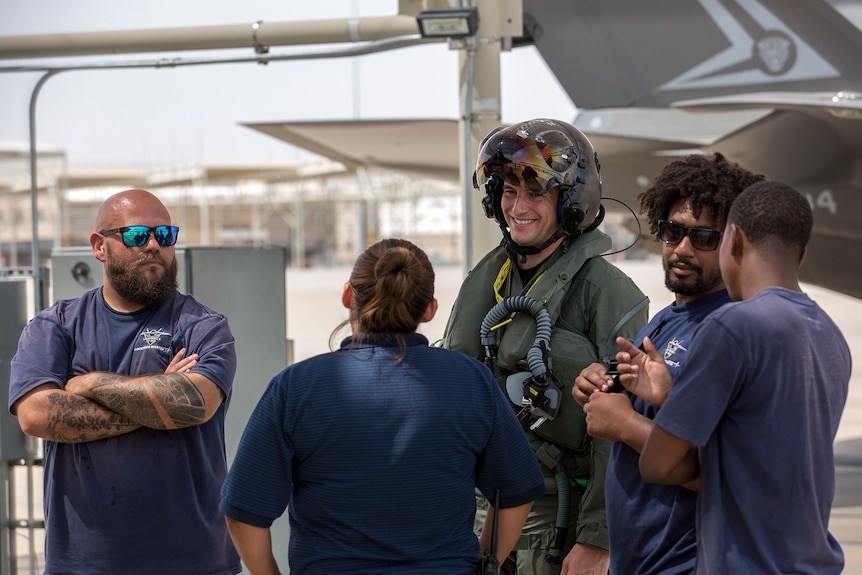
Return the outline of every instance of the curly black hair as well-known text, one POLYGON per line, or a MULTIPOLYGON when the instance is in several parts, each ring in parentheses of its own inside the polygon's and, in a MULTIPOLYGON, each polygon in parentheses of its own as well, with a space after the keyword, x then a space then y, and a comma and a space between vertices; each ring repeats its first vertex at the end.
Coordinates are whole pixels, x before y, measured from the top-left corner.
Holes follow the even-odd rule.
POLYGON ((703 208, 707 210, 719 228, 724 226, 731 205, 737 196, 750 185, 765 180, 765 175, 755 174, 739 165, 728 161, 721 153, 716 152, 711 156, 693 154, 671 162, 665 166, 647 189, 638 195, 641 213, 646 215, 652 235, 658 236, 658 220, 667 219, 671 205, 680 198, 689 199, 693 215, 699 218, 703 208))

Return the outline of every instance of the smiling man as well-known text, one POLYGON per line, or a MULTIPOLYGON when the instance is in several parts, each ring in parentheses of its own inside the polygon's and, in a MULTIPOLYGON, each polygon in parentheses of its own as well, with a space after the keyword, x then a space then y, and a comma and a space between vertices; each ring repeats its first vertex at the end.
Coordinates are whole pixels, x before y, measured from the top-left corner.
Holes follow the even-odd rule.
MULTIPOLYGON (((575 378, 585 366, 616 354, 615 336, 632 338, 647 321, 648 300, 631 279, 601 256, 611 250, 611 239, 597 228, 603 219, 600 170, 596 151, 583 133, 563 121, 537 119, 494 130, 481 142, 473 184, 484 193, 483 202, 486 216, 497 220, 504 241, 479 262, 464 281, 448 321, 442 344, 487 362, 502 388, 519 388, 534 367, 526 359, 537 332, 532 314, 520 312, 493 328, 497 341, 497 355, 488 358, 479 336, 487 313, 499 303, 523 295, 541 302, 554 322, 546 362, 561 386, 551 397, 561 394, 555 415, 543 421, 543 411, 523 411, 522 421, 553 491, 535 502, 516 548, 502 566, 501 573, 524 575, 569 573, 606 575, 608 564, 608 545, 603 488, 609 443, 595 440, 587 434, 583 411, 571 396, 575 378)), ((527 391, 513 398, 513 410, 521 412, 527 391)), ((484 501, 480 498, 477 528, 485 521, 484 501)))
POLYGON ((645 482, 676 484, 699 478, 700 492, 696 515, 698 575, 751 573, 779 575, 789 573, 840 574, 844 565, 842 549, 828 529, 835 488, 833 444, 847 396, 852 363, 848 344, 834 322, 801 288, 797 276, 812 229, 813 215, 807 200, 795 189, 781 182, 763 181, 750 186, 737 197, 730 210, 719 250, 720 269, 732 302, 711 313, 699 326, 686 364, 673 382, 662 354, 647 340, 644 353, 629 342, 618 338, 621 381, 631 392, 660 408, 640 455, 639 468, 645 482))

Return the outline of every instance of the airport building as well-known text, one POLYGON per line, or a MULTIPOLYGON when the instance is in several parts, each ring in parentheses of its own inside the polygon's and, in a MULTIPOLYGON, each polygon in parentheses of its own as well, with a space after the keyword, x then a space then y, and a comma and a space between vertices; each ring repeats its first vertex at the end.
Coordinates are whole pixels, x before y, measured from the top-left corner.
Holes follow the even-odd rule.
MULTIPOLYGON (((237 378, 247 383, 244 394, 236 394, 226 426, 231 431, 227 449, 231 458, 239 435, 266 381, 292 359, 292 343, 286 336, 286 280, 291 268, 349 265, 364 247, 382 237, 403 236, 422 246, 437 262, 458 263, 461 252, 461 192, 451 183, 386 172, 347 169, 340 164, 323 160, 296 165, 128 167, 69 167, 63 151, 40 151, 37 161, 37 186, 31 186, 29 152, 9 148, 0 151, 0 300, 0 321, 5 328, 0 343, 0 394, 8 396, 8 369, 19 335, 31 315, 59 298, 73 297, 101 283, 101 267, 90 252, 89 241, 98 207, 109 196, 124 189, 141 188, 154 192, 166 205, 180 231, 177 253, 179 289, 226 314, 236 339, 250 343, 238 353, 237 378), (39 266, 32 266, 35 252, 39 266), (249 304, 248 293, 256 294, 249 304)), ((4 410, 0 418, 0 548, 11 555, 0 561, 0 573, 25 572, 40 561, 43 525, 39 492, 33 487, 41 483, 41 443, 22 434, 15 419, 4 410)))
POLYGON ((280 245, 287 250, 289 267, 303 267, 351 262, 363 247, 385 236, 407 237, 421 246, 437 261, 458 262, 461 258, 461 190, 452 183, 381 171, 349 170, 339 163, 323 160, 294 165, 189 165, 158 167, 69 167, 61 151, 46 151, 39 154, 35 203, 31 189, 29 156, 26 150, 0 150, 0 267, 32 266, 34 232, 38 237, 39 265, 50 266, 50 256, 53 249, 88 245, 96 209, 109 195, 128 188, 145 188, 158 195, 171 212, 174 221, 180 228, 179 245, 261 246, 280 245), (31 214, 36 214, 35 229, 31 214))

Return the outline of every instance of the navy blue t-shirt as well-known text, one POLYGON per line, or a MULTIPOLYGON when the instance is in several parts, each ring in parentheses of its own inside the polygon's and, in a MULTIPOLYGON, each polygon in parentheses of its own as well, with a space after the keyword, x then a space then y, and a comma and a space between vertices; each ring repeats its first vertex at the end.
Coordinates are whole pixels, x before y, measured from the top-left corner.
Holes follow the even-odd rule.
POLYGON ((198 426, 168 431, 143 428, 112 438, 76 444, 46 441, 45 454, 46 574, 172 574, 217 575, 239 573, 241 566, 218 508, 220 488, 227 470, 224 442, 224 419, 236 369, 235 345, 226 318, 187 295, 177 293, 163 304, 132 313, 119 313, 109 308, 98 288, 75 299, 61 300, 35 316, 23 330, 11 368, 10 405, 38 384, 53 383, 62 388, 72 376, 98 371, 134 376, 162 373, 179 348, 200 356, 192 371, 206 376, 221 388, 228 399, 208 422, 198 426))
POLYGON ((223 489, 225 515, 246 523, 266 528, 288 508, 290 525, 289 560, 291 574, 383 574, 474 575, 480 550, 473 529, 476 487, 493 501, 495 488, 501 489, 501 508, 514 507, 537 499, 545 493, 544 479, 534 453, 509 404, 487 367, 462 353, 429 346, 425 336, 405 333, 409 344, 403 359, 396 362, 397 344, 388 334, 368 334, 357 340, 346 339, 340 350, 291 365, 272 380, 248 422, 223 489))
MULTIPOLYGON (((639 452, 622 442, 614 442, 609 460, 605 486, 607 518, 610 541, 610 574, 615 575, 667 575, 691 572, 694 568, 696 553, 695 517, 697 493, 679 486, 645 483, 639 474, 639 452)), ((662 354, 674 378, 678 375, 686 359, 695 330, 707 315, 730 300, 725 289, 681 305, 670 305, 657 312, 648 324, 638 334, 634 343, 639 346, 646 335, 662 354)), ((635 411, 653 420, 659 408, 629 393, 635 411)))
POLYGON ((837 574, 843 572, 843 550, 827 528, 835 492, 833 443, 848 393, 852 362, 847 342, 834 322, 805 294, 776 287, 763 290, 751 299, 726 305, 705 319, 696 333, 692 351, 654 422, 669 433, 699 446, 700 486, 697 513, 697 574, 753 573, 764 574, 802 573, 837 574))

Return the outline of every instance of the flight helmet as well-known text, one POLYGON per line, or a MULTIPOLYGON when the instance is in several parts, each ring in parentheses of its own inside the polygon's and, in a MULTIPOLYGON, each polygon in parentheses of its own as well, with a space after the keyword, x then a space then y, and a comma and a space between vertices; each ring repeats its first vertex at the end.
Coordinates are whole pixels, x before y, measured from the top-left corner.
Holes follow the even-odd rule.
POLYGON ((485 191, 482 202, 486 217, 495 219, 500 226, 507 244, 515 248, 520 247, 511 240, 501 208, 501 198, 504 182, 527 189, 541 196, 556 186, 560 188, 557 213, 559 223, 557 231, 542 247, 515 249, 518 253, 537 253, 564 235, 575 236, 600 224, 604 214, 601 204, 601 182, 598 158, 591 143, 581 131, 566 122, 548 119, 534 119, 491 131, 481 142, 474 174, 474 187, 485 191))

